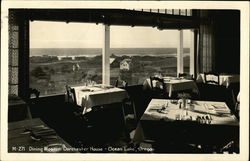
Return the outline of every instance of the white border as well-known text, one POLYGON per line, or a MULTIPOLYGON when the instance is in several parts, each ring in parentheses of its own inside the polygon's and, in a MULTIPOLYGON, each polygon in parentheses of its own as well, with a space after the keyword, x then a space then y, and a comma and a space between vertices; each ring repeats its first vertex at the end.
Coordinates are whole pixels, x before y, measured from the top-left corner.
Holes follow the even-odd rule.
POLYGON ((8 0, 10 1, 3 0, 1 7, 1 74, 1 141, 1 152, 1 160, 55 160, 119 160, 121 161, 126 160, 163 160, 249 160, 249 90, 249 19, 249 2, 239 2, 225 1, 221 2, 211 1, 175 1, 177 2, 155 1, 151 2, 147 1, 31 1, 33 0, 25 1, 20 1, 8 0), (231 154, 229 155, 221 154, 145 154, 68 154, 13 154, 7 153, 7 116, 8 84, 8 8, 84 8, 146 8, 157 9, 161 8, 178 9, 239 9, 241 12, 241 36, 241 76, 240 74, 241 85, 240 89, 241 93, 241 109, 240 114, 241 118, 240 127, 240 154, 231 154))

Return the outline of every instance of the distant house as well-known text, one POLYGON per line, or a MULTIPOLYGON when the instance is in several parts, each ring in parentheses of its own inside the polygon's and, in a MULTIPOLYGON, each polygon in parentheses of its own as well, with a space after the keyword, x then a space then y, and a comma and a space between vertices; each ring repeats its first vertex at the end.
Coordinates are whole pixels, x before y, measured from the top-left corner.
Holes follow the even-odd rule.
POLYGON ((131 59, 123 59, 120 63, 120 70, 130 70, 131 68, 131 59))

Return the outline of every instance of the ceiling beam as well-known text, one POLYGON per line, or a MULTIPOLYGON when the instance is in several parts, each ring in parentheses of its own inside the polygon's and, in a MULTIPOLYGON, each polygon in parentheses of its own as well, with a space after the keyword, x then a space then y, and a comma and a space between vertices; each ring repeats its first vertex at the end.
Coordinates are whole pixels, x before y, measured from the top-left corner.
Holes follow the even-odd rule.
POLYGON ((160 29, 174 29, 197 28, 199 25, 199 21, 196 17, 192 16, 173 15, 167 14, 148 12, 139 11, 122 9, 18 9, 17 11, 22 18, 33 20, 55 21, 72 22, 79 22, 98 23, 103 23, 107 25, 113 25, 136 26, 147 26, 156 27, 160 29))

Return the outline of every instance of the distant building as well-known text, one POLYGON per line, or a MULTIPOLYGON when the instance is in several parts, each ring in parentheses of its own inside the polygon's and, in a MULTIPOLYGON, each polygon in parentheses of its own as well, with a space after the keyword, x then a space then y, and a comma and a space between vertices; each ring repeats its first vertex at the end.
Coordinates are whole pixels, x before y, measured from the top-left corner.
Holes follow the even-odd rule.
POLYGON ((131 59, 125 59, 121 61, 120 64, 120 70, 130 70, 131 68, 131 59))
POLYGON ((75 56, 57 56, 57 57, 59 61, 62 60, 75 60, 75 56))

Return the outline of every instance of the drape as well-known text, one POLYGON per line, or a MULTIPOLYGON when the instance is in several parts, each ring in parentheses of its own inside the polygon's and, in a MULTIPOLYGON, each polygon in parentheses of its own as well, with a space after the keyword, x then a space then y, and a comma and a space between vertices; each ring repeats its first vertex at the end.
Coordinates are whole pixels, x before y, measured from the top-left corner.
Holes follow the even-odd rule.
MULTIPOLYGON (((204 24, 201 24, 199 30, 198 54, 198 72, 201 73, 213 71, 214 65, 214 35, 212 22, 209 22, 209 19, 206 23, 205 21, 204 24)), ((201 12, 201 17, 205 17, 208 18, 208 15, 205 13, 201 12)))

